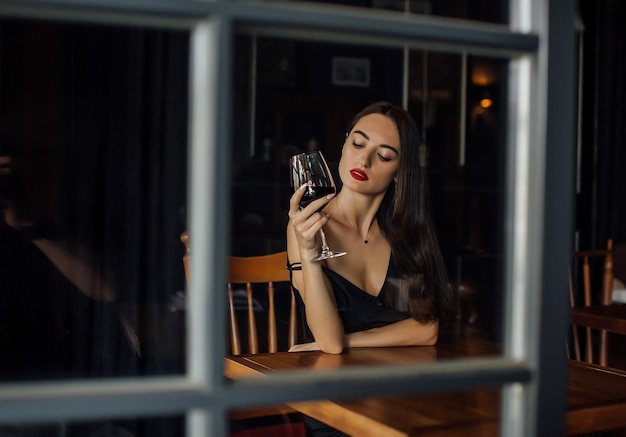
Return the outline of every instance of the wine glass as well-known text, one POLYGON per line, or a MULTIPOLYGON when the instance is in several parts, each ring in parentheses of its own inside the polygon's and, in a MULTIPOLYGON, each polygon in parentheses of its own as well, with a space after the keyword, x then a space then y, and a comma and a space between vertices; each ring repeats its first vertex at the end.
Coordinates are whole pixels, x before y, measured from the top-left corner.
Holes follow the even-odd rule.
MULTIPOLYGON (((300 208, 303 208, 315 200, 327 196, 336 192, 336 187, 331 173, 321 151, 313 151, 315 152, 302 153, 292 156, 290 160, 291 174, 291 184, 295 192, 303 184, 308 184, 305 192, 300 201, 300 208)), ((323 229, 320 229, 322 252, 310 261, 318 261, 345 255, 347 252, 334 252, 328 247, 323 229)))

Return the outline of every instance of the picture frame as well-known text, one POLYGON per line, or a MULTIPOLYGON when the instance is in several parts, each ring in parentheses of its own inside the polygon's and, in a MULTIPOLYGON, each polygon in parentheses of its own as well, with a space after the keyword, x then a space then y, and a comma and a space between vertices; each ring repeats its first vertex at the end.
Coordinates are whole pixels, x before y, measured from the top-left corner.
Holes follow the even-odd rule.
POLYGON ((370 60, 366 58, 342 57, 332 57, 332 84, 336 86, 369 87, 371 79, 370 66, 370 60))

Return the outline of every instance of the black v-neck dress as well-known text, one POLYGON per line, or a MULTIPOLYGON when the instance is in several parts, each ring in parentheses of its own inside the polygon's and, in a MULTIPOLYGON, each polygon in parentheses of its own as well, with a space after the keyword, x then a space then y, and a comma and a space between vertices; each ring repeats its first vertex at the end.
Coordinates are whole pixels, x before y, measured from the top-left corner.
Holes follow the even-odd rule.
MULTIPOLYGON (((336 300, 337 309, 346 334, 377 328, 409 318, 406 296, 402 289, 402 281, 397 274, 395 264, 390 257, 385 281, 377 296, 368 293, 338 273, 324 266, 323 271, 330 280, 336 300)), ((304 416, 310 437, 339 437, 346 436, 346 434, 310 417, 304 416)), ((300 335, 299 343, 305 343, 315 341, 306 322, 304 305, 298 290, 294 287, 299 307, 299 319, 301 323, 299 331, 300 335)), ((301 270, 301 263, 288 264, 289 271, 301 270)))

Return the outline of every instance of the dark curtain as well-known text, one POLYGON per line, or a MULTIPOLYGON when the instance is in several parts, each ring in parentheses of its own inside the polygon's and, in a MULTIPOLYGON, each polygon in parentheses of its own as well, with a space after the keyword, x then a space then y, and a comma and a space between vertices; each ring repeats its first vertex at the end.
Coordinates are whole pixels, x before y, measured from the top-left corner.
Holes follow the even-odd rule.
POLYGON ((70 30, 65 34, 64 43, 68 62, 66 71, 62 72, 63 118, 59 151, 62 192, 68 196, 61 200, 63 220, 80 237, 91 240, 93 246, 113 263, 124 295, 132 300, 162 298, 181 286, 180 279, 160 253, 173 253, 180 265, 181 244, 176 233, 184 223, 186 159, 188 36, 171 32, 84 27, 70 30))
MULTIPOLYGON (((145 341, 141 344, 143 357, 155 357, 150 349, 165 341, 177 342, 172 349, 183 346, 182 323, 168 324, 167 302, 179 291, 185 290, 182 263, 183 247, 178 238, 185 225, 187 142, 187 126, 188 32, 92 26, 65 26, 61 39, 60 94, 62 98, 58 151, 59 173, 59 222, 66 226, 65 231, 91 248, 102 262, 101 269, 118 293, 118 301, 135 327, 155 341, 145 341)), ((160 354, 157 359, 139 361, 138 373, 165 373, 184 370, 182 357, 176 354, 166 355, 160 354)), ((94 332, 101 344, 113 353, 122 346, 104 341, 104 336, 94 332)), ((84 318, 85 325, 93 325, 94 314, 84 318)))
POLYGON ((624 83, 626 72, 626 2, 619 0, 581 0, 581 14, 584 26, 583 37, 583 91, 581 175, 581 191, 578 196, 577 205, 578 210, 577 227, 580 233, 580 249, 604 247, 608 238, 612 238, 618 245, 626 242, 626 194, 624 177, 626 166, 626 87, 624 83))
POLYGON ((27 233, 6 225, 0 213, 0 293, 4 310, 0 316, 0 352, 9 359, 19 353, 27 357, 15 365, 15 375, 0 371, 1 379, 163 374, 185 372, 184 308, 179 297, 185 286, 182 259, 184 248, 178 237, 186 224, 186 189, 189 32, 162 29, 3 19, 0 24, 0 155, 13 157, 12 177, 21 188, 5 196, 5 178, 1 180, 0 212, 5 210, 4 199, 14 203, 35 226, 27 233), (90 298, 62 273, 56 264, 33 244, 33 233, 45 234, 46 240, 72 244, 81 259, 89 262, 95 273, 111 285, 117 295, 114 303, 90 298), (48 356, 23 338, 39 338, 59 362, 52 370, 48 356), (133 343, 133 335, 139 336, 139 343, 133 343))

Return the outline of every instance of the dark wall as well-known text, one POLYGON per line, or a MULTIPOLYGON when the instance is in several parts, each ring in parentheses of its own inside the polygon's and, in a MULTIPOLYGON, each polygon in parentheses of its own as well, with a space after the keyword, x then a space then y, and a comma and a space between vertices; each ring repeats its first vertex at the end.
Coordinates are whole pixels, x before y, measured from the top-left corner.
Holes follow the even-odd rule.
POLYGON ((580 249, 605 247, 607 238, 613 238, 617 243, 626 241, 626 184, 624 178, 626 163, 626 87, 623 82, 626 75, 626 2, 619 0, 580 0, 580 8, 583 25, 582 123, 581 154, 581 189, 577 196, 577 208, 576 227, 580 234, 580 249))
POLYGON ((242 35, 236 38, 234 91, 233 168, 232 253, 239 255, 256 255, 284 249, 288 202, 292 190, 289 184, 288 158, 293 154, 310 149, 322 150, 333 169, 338 163, 346 129, 353 116, 366 105, 378 100, 385 100, 400 104, 402 100, 402 78, 403 50, 372 47, 259 37, 256 41, 250 36, 242 35), (338 84, 333 82, 333 59, 338 57, 359 59, 369 63, 369 83, 365 86, 338 84), (256 95, 254 119, 255 135, 251 151, 250 87, 251 69, 251 52, 256 44, 257 61, 256 72, 256 95))

